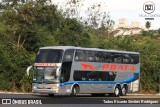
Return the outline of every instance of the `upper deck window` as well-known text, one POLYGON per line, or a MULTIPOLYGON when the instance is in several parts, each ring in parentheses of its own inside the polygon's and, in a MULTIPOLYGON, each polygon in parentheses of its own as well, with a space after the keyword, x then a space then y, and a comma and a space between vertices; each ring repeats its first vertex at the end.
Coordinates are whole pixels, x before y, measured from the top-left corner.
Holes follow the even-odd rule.
POLYGON ((99 51, 83 50, 76 50, 75 59, 74 57, 75 61, 93 62, 106 63, 116 63, 121 64, 119 63, 130 64, 138 64, 139 62, 139 54, 124 53, 112 52, 99 51))
POLYGON ((36 58, 35 62, 38 63, 57 63, 61 62, 61 61, 63 50, 57 49, 41 49, 38 53, 36 57, 36 58))

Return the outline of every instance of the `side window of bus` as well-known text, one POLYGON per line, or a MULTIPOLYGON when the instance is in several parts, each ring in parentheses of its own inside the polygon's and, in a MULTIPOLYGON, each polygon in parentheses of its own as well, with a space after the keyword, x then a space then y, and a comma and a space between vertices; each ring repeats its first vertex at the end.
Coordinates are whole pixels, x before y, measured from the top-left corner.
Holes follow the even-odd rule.
POLYGON ((74 50, 66 50, 64 54, 62 64, 61 75, 60 82, 67 82, 69 80, 70 76, 71 69, 72 63, 74 52, 74 50))
POLYGON ((96 81, 97 79, 97 72, 95 71, 75 71, 73 77, 75 81, 96 81))
POLYGON ((138 64, 139 62, 139 55, 137 54, 130 54, 130 56, 133 60, 132 59, 132 64, 138 64))
POLYGON ((135 64, 139 63, 139 55, 137 54, 123 54, 123 63, 128 64, 135 64))
POLYGON ((113 72, 106 72, 102 71, 104 72, 100 71, 74 71, 73 79, 76 81, 114 81, 116 76, 117 75, 113 72))
POLYGON ((129 54, 123 54, 123 63, 128 64, 132 64, 133 60, 130 56, 129 54))
POLYGON ((109 81, 109 72, 104 72, 98 71, 97 74, 97 80, 100 81, 109 81))
POLYGON ((72 50, 67 50, 64 55, 63 60, 63 62, 69 62, 73 60, 74 51, 72 50))
POLYGON ((104 52, 98 52, 95 54, 96 60, 96 62, 104 62, 104 52))
POLYGON ((111 53, 107 53, 106 51, 105 55, 105 59, 104 57, 106 63, 112 63, 112 54, 111 53))
POLYGON ((112 54, 107 52, 99 52, 95 53, 95 58, 96 62, 110 63, 112 62, 112 54))
POLYGON ((91 51, 85 51, 85 61, 88 62, 95 62, 95 52, 91 51))
POLYGON ((113 53, 113 63, 122 63, 123 58, 122 54, 118 53, 113 53))
POLYGON ((85 51, 81 50, 77 50, 75 54, 75 59, 74 57, 75 61, 85 61, 85 51))

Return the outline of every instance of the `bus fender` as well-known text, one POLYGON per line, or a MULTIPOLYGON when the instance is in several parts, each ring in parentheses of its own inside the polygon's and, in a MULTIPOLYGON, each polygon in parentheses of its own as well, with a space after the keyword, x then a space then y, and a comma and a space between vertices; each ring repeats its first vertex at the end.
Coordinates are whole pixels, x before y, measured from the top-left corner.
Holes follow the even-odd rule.
POLYGON ((120 88, 122 88, 120 84, 121 83, 116 83, 113 89, 113 92, 115 90, 116 86, 120 86, 120 88))
POLYGON ((71 89, 72 91, 73 86, 78 85, 79 87, 79 84, 78 83, 74 83, 73 85, 72 83, 71 89))
POLYGON ((129 84, 125 83, 121 85, 121 89, 125 84, 128 88, 128 85, 129 84))

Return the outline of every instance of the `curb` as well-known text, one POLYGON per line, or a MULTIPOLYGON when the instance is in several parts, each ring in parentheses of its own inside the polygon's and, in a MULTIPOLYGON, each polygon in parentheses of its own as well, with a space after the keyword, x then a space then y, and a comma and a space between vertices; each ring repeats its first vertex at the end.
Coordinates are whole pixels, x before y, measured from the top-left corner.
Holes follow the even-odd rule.
POLYGON ((120 98, 129 99, 160 99, 160 96, 120 96, 120 98))
POLYGON ((151 95, 156 96, 160 96, 160 93, 156 94, 127 94, 127 96, 145 96, 143 95, 149 96, 153 96, 151 95))
POLYGON ((17 92, 4 92, 0 91, 0 94, 32 94, 34 93, 29 93, 17 92))
MULTIPOLYGON (((156 93, 158 94, 127 94, 127 96, 160 96, 160 93, 156 93)), ((0 91, 0 94, 32 94, 34 93, 29 93, 17 92, 6 92, 0 91)))

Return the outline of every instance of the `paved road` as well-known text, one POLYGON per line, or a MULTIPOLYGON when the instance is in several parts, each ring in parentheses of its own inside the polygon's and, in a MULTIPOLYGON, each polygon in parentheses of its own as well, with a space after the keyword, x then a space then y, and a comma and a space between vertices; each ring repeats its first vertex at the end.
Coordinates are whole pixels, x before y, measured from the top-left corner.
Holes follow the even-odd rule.
MULTIPOLYGON (((53 97, 49 97, 46 95, 42 95, 24 94, 0 94, 0 100, 5 99, 9 99, 10 97, 12 101, 15 100, 11 103, 17 103, 18 100, 24 100, 22 101, 29 100, 33 100, 42 101, 39 103, 45 104, 43 105, 24 105, 22 106, 25 107, 61 107, 71 107, 75 106, 78 107, 82 107, 81 103, 82 105, 83 103, 83 107, 136 107, 158 107, 160 106, 160 96, 140 96, 134 96, 130 95, 125 97, 107 97, 109 96, 101 97, 93 97, 89 95, 79 95, 75 97, 68 96, 64 95, 57 95, 53 97), (158 102, 159 104, 154 104, 154 103, 158 102), (143 104, 141 104, 142 102, 143 100, 143 104), (126 103, 127 101, 127 105, 126 103), (45 105, 46 104, 48 105, 45 105)), ((22 105, 0 105, 0 107, 21 107, 22 105)), ((2 102, 1 100, 0 102, 2 102)))
POLYGON ((79 95, 75 97, 68 96, 64 95, 56 95, 53 97, 48 97, 48 95, 43 95, 45 94, 40 95, 34 94, 2 94, 1 92, 0 97, 0 99, 6 99, 11 98, 13 101, 13 99, 18 100, 41 100, 41 103, 44 104, 113 104, 125 104, 127 100, 128 105, 129 104, 138 104, 142 103, 141 101, 146 104, 150 104, 158 102, 160 105, 160 96, 156 96, 152 95, 148 96, 136 96, 130 95, 122 97, 110 97, 106 95, 105 97, 93 97, 90 95, 79 95))

